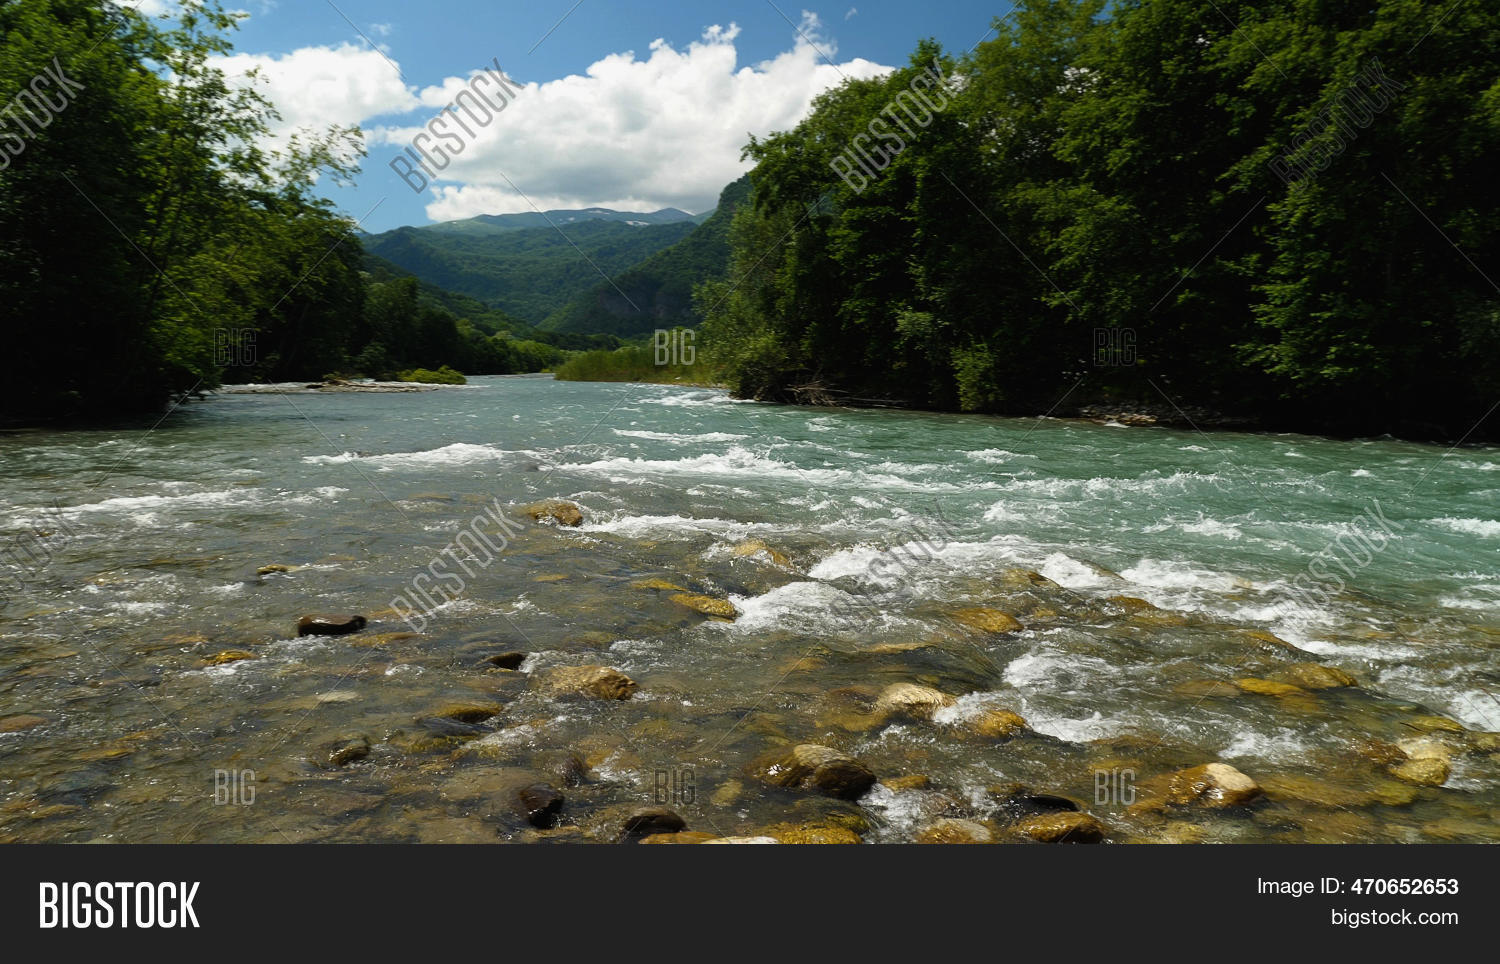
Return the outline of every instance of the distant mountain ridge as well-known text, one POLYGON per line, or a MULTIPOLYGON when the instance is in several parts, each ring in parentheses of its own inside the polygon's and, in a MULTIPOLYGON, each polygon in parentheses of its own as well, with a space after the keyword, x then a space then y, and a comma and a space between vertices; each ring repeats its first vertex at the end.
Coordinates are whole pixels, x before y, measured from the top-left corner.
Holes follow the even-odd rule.
POLYGON ((695 216, 675 208, 667 208, 654 212, 623 212, 604 208, 594 207, 575 210, 554 210, 543 212, 528 212, 494 215, 481 215, 467 219, 435 223, 418 229, 435 232, 477 235, 489 235, 529 229, 564 227, 590 221, 612 221, 640 227, 698 221, 708 215, 695 216))
POLYGON ((477 299, 533 327, 605 278, 618 274, 682 240, 699 227, 691 215, 672 209, 650 214, 615 212, 599 208, 526 215, 497 215, 446 224, 403 228, 363 238, 365 250, 435 286, 477 299))

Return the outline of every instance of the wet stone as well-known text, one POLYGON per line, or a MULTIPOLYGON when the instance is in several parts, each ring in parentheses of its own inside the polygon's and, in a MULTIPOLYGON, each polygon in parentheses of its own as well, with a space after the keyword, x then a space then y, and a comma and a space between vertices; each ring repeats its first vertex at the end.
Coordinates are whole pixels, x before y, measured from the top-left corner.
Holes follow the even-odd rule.
POLYGON ((372 749, 368 739, 362 736, 336 742, 329 750, 327 760, 330 765, 336 767, 341 767, 367 757, 372 749))
POLYGON ((533 784, 517 790, 517 799, 520 811, 532 826, 545 829, 554 826, 565 801, 564 795, 554 788, 546 784, 533 784))
POLYGON ((311 635, 328 636, 348 635, 363 630, 367 624, 366 616, 358 615, 332 615, 320 614, 303 616, 299 620, 296 634, 300 637, 311 635))
POLYGON ((679 833, 687 826, 685 820, 675 812, 663 807, 645 807, 636 810, 626 817, 621 830, 622 840, 633 840, 654 835, 679 833))

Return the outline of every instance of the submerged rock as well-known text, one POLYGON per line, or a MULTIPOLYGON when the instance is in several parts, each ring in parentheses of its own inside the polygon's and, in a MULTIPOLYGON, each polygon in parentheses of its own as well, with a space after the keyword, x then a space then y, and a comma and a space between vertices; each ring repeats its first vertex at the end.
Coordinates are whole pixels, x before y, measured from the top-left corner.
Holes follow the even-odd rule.
POLYGON ((1242 678, 1234 680, 1234 685, 1244 692, 1260 695, 1280 697, 1302 697, 1308 695, 1308 691, 1298 686, 1270 680, 1255 678, 1242 678))
POLYGON ((1281 679, 1307 690, 1322 690, 1357 686, 1358 682, 1353 676, 1339 669, 1315 663, 1299 663, 1284 668, 1277 674, 1281 679))
POLYGON ((1062 589, 1059 584, 1035 571, 1018 568, 1011 568, 1000 573, 998 580, 1002 585, 1015 588, 1033 588, 1053 590, 1062 589))
POLYGON ((1081 802, 1068 797, 1034 791, 1023 784, 1012 783, 989 786, 986 792, 998 806, 1001 814, 1016 820, 1039 815, 1070 812, 1080 812, 1085 808, 1081 802))
POLYGON ((242 650, 224 650, 205 660, 204 665, 209 666, 219 666, 246 660, 253 660, 259 658, 256 654, 242 650))
POLYGON ((358 639, 351 641, 353 645, 364 648, 377 648, 412 639, 422 638, 422 634, 412 632, 398 631, 394 632, 364 635, 358 639))
POLYGON ((1105 601, 1129 612, 1149 612, 1159 610, 1156 605, 1144 599, 1120 595, 1108 597, 1105 601))
POLYGON ((972 607, 957 611, 953 616, 956 621, 969 628, 988 633, 1001 634, 1023 631, 1024 626, 1013 616, 1000 610, 986 607, 972 607))
POLYGON ((1215 809, 1222 809, 1247 803, 1261 795, 1262 789, 1253 779, 1233 767, 1223 763, 1215 762, 1178 771, 1169 776, 1165 789, 1165 803, 1176 806, 1192 805, 1215 809))
POLYGON ((1076 843, 1089 844, 1101 842, 1109 833, 1104 824, 1090 814, 1079 812, 1059 812, 1029 817, 1015 824, 1014 831, 1033 840, 1048 843, 1076 843))
POLYGON ((528 654, 516 651, 497 654, 486 658, 483 662, 504 669, 515 670, 519 669, 526 659, 528 654))
POLYGON ((763 556, 776 565, 791 568, 791 561, 786 555, 774 549, 762 540, 752 539, 738 544, 731 549, 731 555, 738 557, 748 557, 763 556))
POLYGON ((362 736, 354 738, 338 741, 330 748, 327 759, 331 766, 340 767, 364 758, 369 755, 371 748, 368 738, 362 736))
POLYGON ((556 779, 562 785, 572 787, 584 784, 590 779, 590 771, 586 762, 580 754, 571 750, 551 750, 538 753, 532 763, 538 771, 556 779))
POLYGON ((1414 784, 1425 786, 1442 786, 1448 779, 1451 774, 1451 767, 1447 760, 1433 758, 1407 760, 1390 768, 1390 772, 1398 778, 1414 784))
POLYGON ((686 592, 686 588, 663 579, 653 577, 634 581, 630 584, 632 588, 646 590, 686 592))
POLYGON ((676 594, 669 598, 673 602, 707 616, 732 620, 740 615, 739 610, 729 601, 708 596, 693 594, 676 594))
POLYGON ((685 829, 686 821, 677 813, 667 808, 651 806, 639 808, 627 816, 622 827, 621 840, 627 840, 662 834, 675 834, 685 829))
POLYGON ((522 787, 515 792, 519 811, 532 826, 543 829, 554 826, 565 801, 564 794, 542 782, 522 787))
POLYGON ((557 667, 540 676, 538 685, 543 695, 556 699, 579 698, 602 700, 628 700, 637 690, 638 684, 620 671, 610 667, 590 665, 580 666, 557 667))
POLYGON ((834 825, 807 825, 779 824, 765 829, 764 836, 774 839, 777 843, 799 845, 841 845, 858 844, 863 841, 858 834, 847 828, 834 825))
POLYGON ((875 712, 885 717, 898 716, 913 719, 930 721, 938 710, 953 705, 955 699, 933 688, 911 683, 896 683, 882 691, 875 704, 875 712))
POLYGON ((775 786, 792 789, 812 790, 839 799, 854 800, 864 795, 875 782, 876 777, 870 770, 846 754, 832 748, 814 744, 803 744, 788 748, 782 748, 763 757, 751 766, 751 772, 758 779, 775 786))
POLYGON ((990 708, 964 721, 961 725, 967 730, 981 737, 993 739, 1008 739, 1029 731, 1029 725, 1025 719, 1016 713, 1004 709, 990 708))
POLYGON ((1425 786, 1440 786, 1446 783, 1451 773, 1451 759, 1453 751, 1448 746, 1431 739, 1408 739, 1400 742, 1397 746, 1404 759, 1389 766, 1391 774, 1410 783, 1425 786))
POLYGON ((1447 717, 1432 715, 1419 715, 1404 721, 1417 730, 1424 732, 1439 732, 1462 733, 1466 732, 1466 728, 1460 723, 1447 717))
POLYGON ((352 634, 363 630, 367 624, 366 616, 358 615, 319 615, 302 616, 299 620, 296 634, 300 637, 310 635, 333 636, 352 634))
POLYGON ((450 720, 468 724, 481 723, 499 714, 503 710, 499 704, 484 702, 464 702, 444 705, 425 718, 432 718, 450 720))
POLYGON ((920 844, 984 844, 993 842, 994 836, 990 829, 983 824, 976 821, 964 819, 945 818, 937 821, 917 834, 915 841, 920 844))
POLYGON ((1176 695, 1191 699, 1202 700, 1210 698, 1228 698, 1237 696, 1243 691, 1233 684, 1227 682, 1211 680, 1190 680, 1174 686, 1173 691, 1176 695))
POLYGON ((657 833, 641 838, 638 842, 643 845, 694 845, 721 840, 715 834, 701 831, 681 831, 676 833, 657 833))
POLYGON ((532 519, 539 522, 549 519, 562 526, 576 527, 582 524, 583 518, 582 510, 577 504, 570 501, 553 499, 536 503, 523 507, 522 511, 532 519))
POLYGON ((1366 773, 1333 774, 1341 779, 1327 779, 1297 774, 1284 774, 1267 777, 1263 782, 1264 791, 1269 800, 1288 801, 1335 810, 1342 810, 1379 805, 1398 807, 1408 805, 1415 801, 1419 792, 1415 787, 1390 779, 1371 781, 1366 773))

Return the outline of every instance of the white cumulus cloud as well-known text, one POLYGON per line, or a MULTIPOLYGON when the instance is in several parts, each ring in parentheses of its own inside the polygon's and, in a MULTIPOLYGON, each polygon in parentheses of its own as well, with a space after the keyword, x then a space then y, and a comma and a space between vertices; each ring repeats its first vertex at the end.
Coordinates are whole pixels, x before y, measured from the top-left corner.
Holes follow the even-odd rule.
POLYGON ((282 118, 271 130, 277 140, 300 128, 322 129, 334 124, 349 125, 361 124, 374 117, 405 114, 422 106, 419 97, 403 82, 394 65, 378 51, 346 42, 336 47, 318 46, 302 48, 282 55, 235 54, 213 61, 233 82, 242 83, 252 70, 259 70, 259 88, 276 107, 282 118))
MULTIPOLYGON (((816 15, 806 12, 788 50, 760 63, 741 66, 736 45, 738 26, 712 26, 682 51, 658 38, 644 59, 631 52, 613 53, 590 65, 585 72, 539 83, 506 71, 522 88, 488 126, 480 129, 428 190, 427 215, 437 222, 498 213, 597 206, 644 211, 670 206, 696 212, 713 207, 722 188, 750 167, 739 156, 749 137, 791 128, 808 113, 813 98, 847 79, 879 76, 893 69, 859 58, 840 62, 816 15)), ((284 117, 273 133, 279 141, 294 129, 338 124, 363 126, 370 154, 361 181, 390 180, 393 189, 408 190, 387 165, 468 83, 478 70, 420 89, 403 82, 395 55, 347 42, 337 47, 307 47, 283 54, 237 54, 217 61, 230 77, 241 78, 252 68, 260 69, 262 88, 284 117)))
MULTIPOLYGON (((876 77, 892 69, 858 58, 834 66, 822 54, 837 61, 835 45, 822 37, 817 17, 806 13, 793 47, 771 60, 741 67, 735 44, 739 28, 713 26, 683 51, 657 39, 644 60, 629 52, 610 55, 591 65, 586 72, 543 83, 528 83, 442 174, 425 212, 435 221, 540 209, 603 206, 626 210, 653 210, 667 205, 697 212, 713 207, 722 188, 750 167, 739 156, 750 135, 788 129, 805 117, 815 96, 849 78, 876 77)), ((420 130, 414 126, 372 130, 371 141, 400 149, 420 130)), ((372 148, 368 177, 387 159, 372 148)), ((443 86, 445 96, 460 89, 451 82, 443 86)), ((422 99, 433 104, 430 88, 422 99)))

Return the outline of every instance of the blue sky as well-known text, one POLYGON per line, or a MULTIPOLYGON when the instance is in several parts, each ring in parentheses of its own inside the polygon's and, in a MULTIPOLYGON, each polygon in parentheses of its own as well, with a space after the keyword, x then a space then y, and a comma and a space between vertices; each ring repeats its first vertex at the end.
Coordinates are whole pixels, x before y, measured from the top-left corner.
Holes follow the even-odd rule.
MULTIPOLYGON (((871 76, 905 61, 921 37, 933 36, 951 50, 965 51, 985 36, 992 19, 1010 11, 1009 2, 850 0, 828 7, 761 1, 534 0, 527 3, 472 0, 239 0, 250 15, 235 36, 236 56, 224 65, 231 74, 258 65, 290 128, 339 122, 364 127, 369 154, 357 187, 330 195, 370 231, 486 213, 597 205, 643 210, 672 205, 696 212, 712 206, 718 190, 744 168, 737 154, 747 135, 792 126, 818 92, 850 76, 871 76), (480 70, 497 62, 520 88, 484 129, 466 135, 450 166, 418 192, 388 165, 480 70)), ((166 0, 143 0, 148 11, 166 0)))

